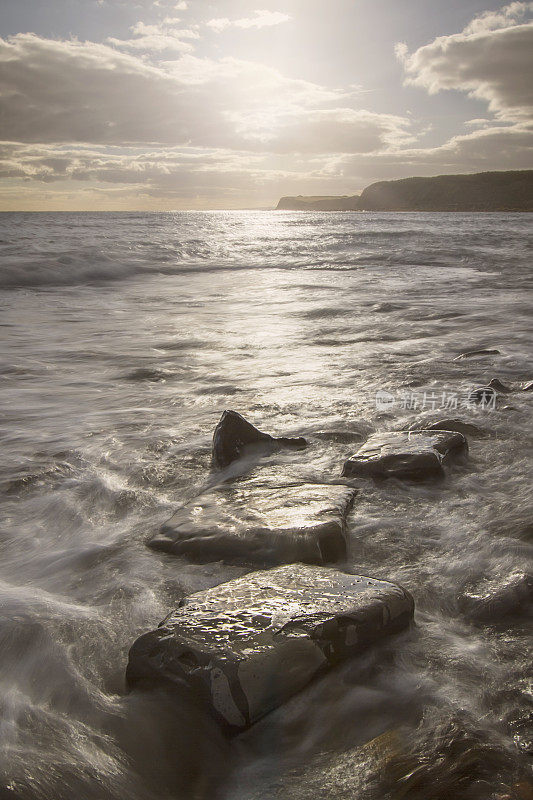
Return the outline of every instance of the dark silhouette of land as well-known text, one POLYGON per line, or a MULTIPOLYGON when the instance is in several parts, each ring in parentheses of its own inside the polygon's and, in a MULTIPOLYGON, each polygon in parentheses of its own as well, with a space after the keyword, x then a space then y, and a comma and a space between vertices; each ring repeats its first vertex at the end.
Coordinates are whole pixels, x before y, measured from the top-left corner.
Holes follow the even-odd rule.
POLYGON ((464 212, 487 211, 515 212, 533 211, 533 170, 486 172, 472 174, 444 175, 429 177, 415 177, 397 180, 377 182, 364 189, 361 195, 347 196, 310 196, 282 197, 276 208, 280 210, 336 211, 389 211, 464 212))

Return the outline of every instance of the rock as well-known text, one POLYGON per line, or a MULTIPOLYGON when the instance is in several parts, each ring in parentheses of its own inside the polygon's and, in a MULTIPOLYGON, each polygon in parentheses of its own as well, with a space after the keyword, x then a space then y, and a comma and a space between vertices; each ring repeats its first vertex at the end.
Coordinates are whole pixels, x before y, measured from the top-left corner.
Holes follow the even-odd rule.
POLYGON ((498 378, 493 378, 486 386, 493 389, 497 392, 504 393, 510 393, 514 390, 501 382, 498 378))
MULTIPOLYGON (((229 794, 230 798, 245 798, 249 800, 315 800, 354 800, 361 797, 361 786, 367 786, 362 776, 367 776, 370 770, 382 772, 393 762, 404 756, 405 736, 401 737, 400 732, 392 730, 384 733, 370 741, 360 745, 352 746, 347 750, 338 748, 333 744, 316 756, 309 754, 292 768, 285 766, 281 770, 274 767, 265 772, 251 776, 242 770, 236 774, 229 794)), ((362 720, 360 734, 364 734, 365 722, 362 720)), ((342 727, 346 731, 346 725, 344 719, 342 727)))
POLYGON ((492 387, 487 387, 474 388, 468 395, 467 404, 474 405, 479 405, 484 408, 496 409, 497 393, 492 387))
POLYGON ((402 587, 388 582, 342 573, 337 570, 294 564, 270 570, 256 572, 190 596, 155 629, 139 638, 130 649, 126 678, 129 686, 147 689, 187 684, 195 694, 204 698, 217 718, 233 732, 244 729, 278 706, 309 683, 313 677, 340 661, 363 651, 375 641, 405 628, 413 620, 414 600, 402 587))
POLYGON ((532 381, 530 382, 529 382, 522 387, 522 391, 528 391, 526 392, 533 391, 533 381, 532 381))
POLYGON ((443 464, 466 454, 469 450, 465 438, 460 432, 419 430, 383 433, 372 435, 358 452, 345 462, 342 475, 346 477, 358 476, 376 478, 388 478, 392 477, 418 481, 443 477, 443 464))
POLYGON ((478 437, 479 438, 486 436, 486 431, 482 428, 472 423, 465 422, 459 419, 447 419, 443 420, 440 420, 427 426, 427 430, 432 430, 451 431, 460 433, 466 436, 478 437))
POLYGON ((298 449, 306 448, 307 442, 303 437, 295 438, 275 438, 270 435, 260 431, 235 411, 225 410, 222 415, 220 420, 215 429, 213 440, 212 460, 215 467, 223 468, 244 455, 259 450, 264 449, 268 452, 280 447, 288 447, 298 449))
POLYGON ((164 381, 175 376, 177 374, 167 369, 144 367, 139 368, 135 369, 123 376, 124 379, 129 381, 148 382, 153 382, 164 381))
POLYGON ((148 543, 151 548, 189 557, 205 562, 223 559, 231 563, 277 564, 298 561, 320 564, 342 560, 346 555, 345 528, 346 518, 357 491, 346 486, 308 483, 301 484, 278 478, 247 477, 229 484, 225 483, 202 495, 178 510, 170 520, 162 526, 160 533, 148 543))
POLYGON ((494 581, 488 582, 475 590, 467 592, 459 599, 459 607, 468 617, 481 622, 496 622, 506 615, 518 613, 529 603, 533 602, 533 575, 525 573, 516 573, 501 581, 494 581))
POLYGON ((497 349, 480 349, 478 350, 469 351, 459 354, 453 361, 457 361, 473 357, 485 356, 492 355, 497 355, 501 352, 497 349))
POLYGON ((364 439, 365 435, 360 432, 345 430, 322 430, 314 432, 314 436, 319 439, 332 442, 346 444, 352 443, 364 439))

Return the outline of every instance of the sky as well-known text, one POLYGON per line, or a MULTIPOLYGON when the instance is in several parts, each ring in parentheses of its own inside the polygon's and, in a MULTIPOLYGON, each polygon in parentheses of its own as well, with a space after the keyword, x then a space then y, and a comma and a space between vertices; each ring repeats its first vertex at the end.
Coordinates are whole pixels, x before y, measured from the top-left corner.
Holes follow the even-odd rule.
POLYGON ((224 0, 214 3, 203 0, 0 0, 0 210, 157 210, 273 207, 281 195, 355 194, 374 181, 419 175, 533 168, 533 2, 495 2, 480 0, 224 0))

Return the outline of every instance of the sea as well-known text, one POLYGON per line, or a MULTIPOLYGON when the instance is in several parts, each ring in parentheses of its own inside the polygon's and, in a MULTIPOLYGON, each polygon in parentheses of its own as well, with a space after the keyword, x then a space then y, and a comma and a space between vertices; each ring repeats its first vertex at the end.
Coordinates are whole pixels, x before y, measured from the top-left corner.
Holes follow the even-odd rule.
POLYGON ((525 604, 481 621, 465 612, 464 597, 479 598, 532 568, 533 504, 531 493, 533 393, 522 389, 533 377, 532 214, 333 213, 258 211, 156 213, 4 213, 0 215, 0 437, 0 800, 377 800, 532 800, 533 789, 531 605, 525 604), (451 467, 438 485, 362 481, 347 527, 349 558, 340 569, 401 583, 416 599, 415 625, 330 672, 239 736, 229 739, 194 705, 172 703, 162 692, 128 691, 124 678, 129 648, 139 635, 154 628, 185 596, 247 573, 254 564, 196 563, 147 548, 146 543, 177 508, 217 482, 210 465, 213 430, 224 409, 233 409, 270 434, 307 437, 306 452, 270 454, 271 466, 288 459, 307 480, 339 483, 343 462, 371 435, 456 418, 475 426, 466 463, 451 467), (472 404, 469 393, 496 378, 513 391, 497 395, 494 407, 472 404), (461 353, 488 349, 496 352, 457 359, 461 353))

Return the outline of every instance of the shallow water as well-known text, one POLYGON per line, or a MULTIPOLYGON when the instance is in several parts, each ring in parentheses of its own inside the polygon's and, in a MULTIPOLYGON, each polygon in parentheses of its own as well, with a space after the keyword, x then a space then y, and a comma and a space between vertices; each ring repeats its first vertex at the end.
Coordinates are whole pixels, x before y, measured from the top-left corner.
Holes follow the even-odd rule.
POLYGON ((459 595, 488 581, 531 568, 532 501, 530 496, 533 392, 501 396, 496 411, 460 408, 469 389, 497 377, 515 387, 533 378, 531 334, 531 214, 308 214, 285 212, 192 212, 171 214, 0 214, 0 300, 2 324, 0 596, 0 796, 29 800, 158 800, 176 798, 414 798, 531 798, 531 609, 481 626, 460 613, 459 595), (349 570, 401 582, 416 597, 416 627, 323 678, 231 743, 185 697, 174 705, 163 696, 124 692, 127 650, 137 636, 155 626, 183 595, 243 574, 246 566, 200 565, 150 550, 144 545, 178 505, 213 481, 209 468, 212 431, 223 409, 234 408, 267 432, 308 437, 308 451, 270 456, 264 468, 288 465, 303 477, 338 482, 343 462, 371 432, 402 428, 427 419, 459 417, 485 429, 485 438, 471 438, 469 462, 450 471, 444 484, 412 487, 393 481, 378 487, 364 482, 349 521, 349 570), (459 352, 495 347, 501 354, 454 361, 459 352), (397 400, 391 409, 376 408, 377 390, 388 390, 397 400), (383 748, 361 747, 386 731, 383 748))

